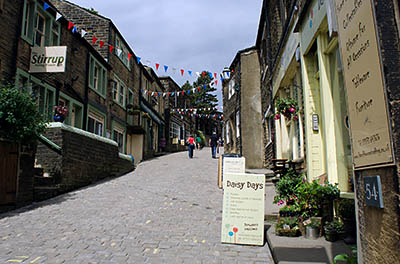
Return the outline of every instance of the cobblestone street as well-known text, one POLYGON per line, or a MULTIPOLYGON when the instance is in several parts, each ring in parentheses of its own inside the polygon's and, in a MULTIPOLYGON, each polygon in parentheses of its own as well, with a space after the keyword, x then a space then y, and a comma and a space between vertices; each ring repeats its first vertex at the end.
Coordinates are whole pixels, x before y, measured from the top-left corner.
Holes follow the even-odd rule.
POLYGON ((220 238, 222 199, 222 191, 217 188, 217 159, 212 159, 209 147, 199 151, 195 151, 194 157, 191 161, 185 152, 171 154, 141 163, 135 171, 121 177, 109 180, 24 208, 8 213, 0 215, 0 263, 177 263, 273 263, 267 243, 263 247, 220 244, 220 238))

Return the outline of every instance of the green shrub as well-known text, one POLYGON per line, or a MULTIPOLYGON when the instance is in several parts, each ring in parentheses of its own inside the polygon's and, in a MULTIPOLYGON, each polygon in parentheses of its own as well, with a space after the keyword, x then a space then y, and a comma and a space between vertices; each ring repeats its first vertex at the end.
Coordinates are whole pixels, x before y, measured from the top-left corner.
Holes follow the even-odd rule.
POLYGON ((274 198, 274 203, 276 203, 279 205, 287 201, 295 196, 297 192, 297 188, 303 183, 303 177, 302 175, 298 175, 293 169, 289 169, 287 173, 282 176, 276 184, 275 187, 277 195, 274 198))
POLYGON ((1 137, 14 142, 20 142, 27 143, 35 141, 38 135, 44 132, 46 124, 42 116, 39 112, 36 104, 28 93, 22 91, 10 85, 2 85, 0 88, 0 137, 1 137))

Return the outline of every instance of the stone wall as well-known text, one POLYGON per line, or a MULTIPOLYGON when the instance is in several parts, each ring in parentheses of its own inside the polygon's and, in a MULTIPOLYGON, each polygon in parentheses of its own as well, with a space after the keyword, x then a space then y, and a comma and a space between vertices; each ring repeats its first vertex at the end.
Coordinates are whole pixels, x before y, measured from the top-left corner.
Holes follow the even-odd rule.
POLYGON ((102 179, 113 176, 119 176, 133 170, 134 167, 131 161, 119 157, 119 153, 117 143, 111 140, 97 136, 88 132, 58 123, 53 123, 44 135, 54 143, 61 147, 61 155, 51 150, 43 144, 39 144, 36 157, 37 159, 37 164, 43 168, 45 173, 54 178, 54 183, 58 185, 59 189, 59 193, 70 191, 80 187, 88 185, 102 179))

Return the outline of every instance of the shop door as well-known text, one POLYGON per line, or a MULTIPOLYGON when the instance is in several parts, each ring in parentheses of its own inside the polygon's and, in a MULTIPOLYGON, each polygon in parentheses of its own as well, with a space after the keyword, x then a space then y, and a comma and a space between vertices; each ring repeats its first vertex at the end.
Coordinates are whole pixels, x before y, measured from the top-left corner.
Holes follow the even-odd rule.
POLYGON ((18 161, 18 144, 0 141, 0 154, 1 152, 0 159, 0 205, 13 204, 16 202, 17 183, 18 161))

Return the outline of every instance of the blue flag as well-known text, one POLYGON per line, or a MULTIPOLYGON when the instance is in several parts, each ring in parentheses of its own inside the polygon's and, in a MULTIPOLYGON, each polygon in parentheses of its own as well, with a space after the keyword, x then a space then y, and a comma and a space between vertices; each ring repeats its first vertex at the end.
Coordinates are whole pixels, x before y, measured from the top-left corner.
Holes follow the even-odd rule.
POLYGON ((192 76, 192 71, 188 71, 189 75, 192 76))
POLYGON ((140 57, 137 57, 137 62, 139 65, 141 58, 140 57))
POLYGON ((77 29, 75 25, 72 30, 72 33, 76 33, 77 31, 77 29))
POLYGON ((212 73, 209 73, 210 78, 213 79, 213 77, 212 73))
POLYGON ((44 3, 44 5, 43 9, 46 10, 50 7, 47 3, 44 3))
POLYGON ((203 89, 207 89, 207 86, 206 85, 202 86, 205 88, 203 89))
POLYGON ((165 72, 167 72, 168 68, 168 66, 166 65, 164 65, 165 72))

